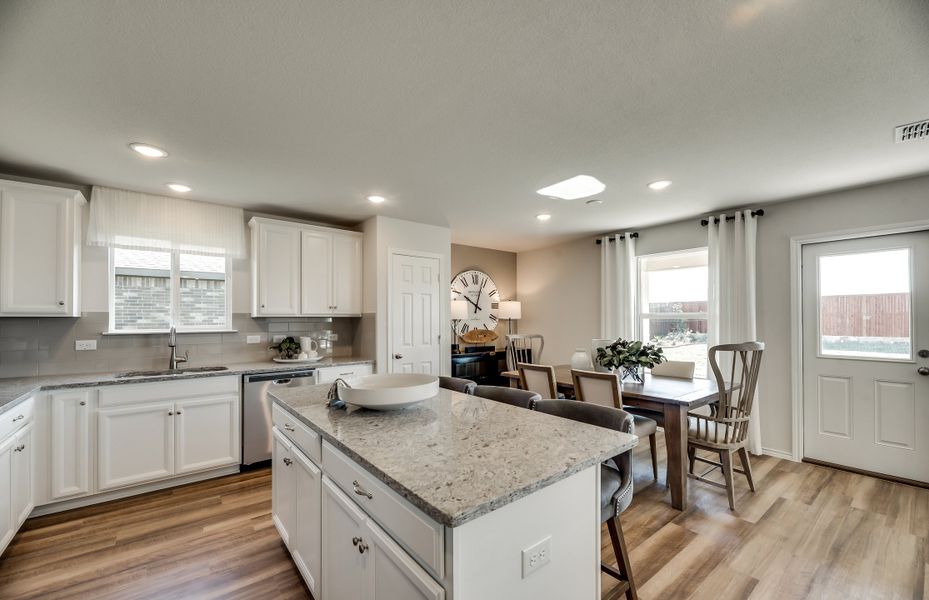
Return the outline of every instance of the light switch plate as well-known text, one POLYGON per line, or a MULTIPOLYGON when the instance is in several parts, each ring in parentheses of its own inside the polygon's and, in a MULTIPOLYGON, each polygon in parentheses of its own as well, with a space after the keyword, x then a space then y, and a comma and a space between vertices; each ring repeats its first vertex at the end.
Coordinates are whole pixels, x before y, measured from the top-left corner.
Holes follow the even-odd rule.
POLYGON ((75 351, 97 350, 97 340, 75 340, 75 351))
POLYGON ((249 344, 256 344, 260 343, 261 337, 260 335, 249 335, 246 339, 246 343, 249 344))
POLYGON ((551 536, 548 536, 539 542, 528 548, 522 550, 522 578, 524 579, 551 561, 551 536))

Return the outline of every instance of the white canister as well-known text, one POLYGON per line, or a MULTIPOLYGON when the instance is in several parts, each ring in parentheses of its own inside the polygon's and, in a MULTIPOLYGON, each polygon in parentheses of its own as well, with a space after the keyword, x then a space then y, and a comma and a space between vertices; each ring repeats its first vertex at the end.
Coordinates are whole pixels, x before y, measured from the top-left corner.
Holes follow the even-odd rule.
POLYGON ((592 365, 590 356, 585 348, 577 348, 571 358, 570 363, 572 369, 589 370, 592 365))

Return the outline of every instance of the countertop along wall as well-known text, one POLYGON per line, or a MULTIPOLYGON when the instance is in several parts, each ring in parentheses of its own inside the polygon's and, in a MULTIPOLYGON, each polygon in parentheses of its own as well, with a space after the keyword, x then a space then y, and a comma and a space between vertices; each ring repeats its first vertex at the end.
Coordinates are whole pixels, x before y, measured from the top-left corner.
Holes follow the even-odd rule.
MULTIPOLYGON (((519 300, 516 295, 517 275, 517 253, 456 244, 451 244, 451 273, 452 277, 463 271, 473 269, 485 272, 492 278, 497 287, 501 300, 519 300)), ((499 337, 495 343, 498 349, 505 349, 505 336, 507 332, 507 322, 501 319, 495 330, 499 337)), ((513 332, 517 333, 519 321, 513 321, 513 332)))
MULTIPOLYGON (((758 336, 766 345, 759 387, 763 447, 767 450, 787 454, 792 453, 792 429, 789 243, 792 236, 820 234, 879 225, 892 225, 929 219, 929 175, 802 198, 764 206, 767 214, 758 222, 757 268, 757 302, 758 336)), ((575 347, 588 347, 591 338, 599 335, 600 295, 600 246, 590 237, 551 247, 517 254, 517 293, 524 306, 520 330, 542 333, 545 337, 546 363, 567 363, 575 347)), ((637 253, 641 255, 706 246, 706 228, 701 227, 697 216, 689 220, 638 230, 637 253)))

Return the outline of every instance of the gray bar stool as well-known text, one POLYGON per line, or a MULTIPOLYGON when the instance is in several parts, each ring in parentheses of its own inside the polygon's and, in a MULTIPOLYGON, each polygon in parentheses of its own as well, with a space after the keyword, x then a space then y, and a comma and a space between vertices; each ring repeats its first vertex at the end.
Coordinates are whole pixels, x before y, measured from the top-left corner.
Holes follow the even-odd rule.
POLYGON ((474 395, 499 402, 508 404, 522 408, 531 409, 537 401, 541 400, 541 396, 534 392, 508 387, 480 385, 474 389, 474 395))

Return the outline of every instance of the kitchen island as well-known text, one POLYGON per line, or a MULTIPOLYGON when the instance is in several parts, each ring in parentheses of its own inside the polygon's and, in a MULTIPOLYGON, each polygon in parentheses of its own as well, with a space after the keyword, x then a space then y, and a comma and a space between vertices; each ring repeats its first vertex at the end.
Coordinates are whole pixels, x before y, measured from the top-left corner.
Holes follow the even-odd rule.
POLYGON ((599 463, 636 446, 637 437, 446 390, 418 406, 399 411, 337 410, 326 407, 327 385, 274 391, 275 454, 273 459, 274 521, 316 599, 347 600, 355 598, 477 600, 496 598, 599 598, 600 571, 599 463))

